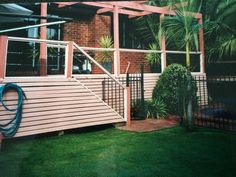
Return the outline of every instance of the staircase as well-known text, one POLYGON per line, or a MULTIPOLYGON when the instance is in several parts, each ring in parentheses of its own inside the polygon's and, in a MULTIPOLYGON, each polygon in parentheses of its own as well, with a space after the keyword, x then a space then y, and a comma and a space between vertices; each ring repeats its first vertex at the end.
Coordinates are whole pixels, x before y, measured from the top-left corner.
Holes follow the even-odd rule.
MULTIPOLYGON (((67 79, 64 77, 55 77, 20 78, 5 78, 3 83, 11 82, 16 83, 22 87, 26 94, 28 100, 24 100, 22 122, 18 131, 15 137, 19 137, 64 130, 98 125, 109 124, 124 122, 124 119, 113 109, 109 105, 103 101, 90 90, 78 81, 75 79, 67 79)), ((7 101, 7 105, 12 108, 16 105, 17 96, 14 92, 10 92, 5 95, 7 101)), ((7 120, 13 116, 7 112, 0 106, 0 114, 1 120, 7 120)))

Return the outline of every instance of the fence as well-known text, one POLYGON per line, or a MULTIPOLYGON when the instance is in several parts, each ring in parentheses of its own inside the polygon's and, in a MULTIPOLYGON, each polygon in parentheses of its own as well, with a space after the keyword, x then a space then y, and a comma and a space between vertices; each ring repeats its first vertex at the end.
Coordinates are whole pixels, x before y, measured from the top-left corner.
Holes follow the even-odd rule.
MULTIPOLYGON (((122 84, 126 84, 126 86, 129 86, 131 91, 130 96, 131 94, 131 115, 132 119, 139 119, 144 118, 144 80, 143 69, 143 65, 141 65, 141 73, 135 74, 131 74, 127 73, 125 77, 121 77, 117 78, 122 84)), ((121 99, 123 98, 123 92, 121 92, 121 88, 114 83, 112 82, 110 78, 105 78, 102 82, 102 96, 104 101, 106 102, 121 115, 123 115, 124 110, 122 109, 123 107, 123 103, 121 99)))
POLYGON ((227 130, 236 131, 236 91, 235 93, 236 87, 236 77, 230 76, 225 76, 211 77, 205 78, 198 76, 200 77, 196 77, 198 88, 202 87, 205 89, 201 89, 201 93, 199 95, 199 102, 198 106, 194 110, 194 119, 195 125, 205 127, 220 129, 227 130))

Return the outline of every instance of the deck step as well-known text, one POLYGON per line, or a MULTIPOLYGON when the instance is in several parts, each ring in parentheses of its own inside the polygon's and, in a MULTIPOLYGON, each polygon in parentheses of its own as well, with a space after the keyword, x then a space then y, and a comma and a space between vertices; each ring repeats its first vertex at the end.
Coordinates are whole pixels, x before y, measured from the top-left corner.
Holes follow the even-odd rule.
MULTIPOLYGON (((34 79, 30 78, 6 78, 3 83, 13 82, 21 86, 25 92, 28 100, 24 100, 22 120, 20 127, 15 137, 18 137, 58 131, 98 125, 109 124, 124 122, 124 119, 116 112, 92 92, 85 88, 80 83, 75 80, 68 80, 65 78, 55 78, 46 77, 42 78, 38 78, 34 79)), ((9 108, 15 108, 17 101, 17 94, 10 91, 3 96, 9 108)), ((0 116, 3 123, 13 116, 13 114, 5 111, 1 105, 0 108, 0 116)))

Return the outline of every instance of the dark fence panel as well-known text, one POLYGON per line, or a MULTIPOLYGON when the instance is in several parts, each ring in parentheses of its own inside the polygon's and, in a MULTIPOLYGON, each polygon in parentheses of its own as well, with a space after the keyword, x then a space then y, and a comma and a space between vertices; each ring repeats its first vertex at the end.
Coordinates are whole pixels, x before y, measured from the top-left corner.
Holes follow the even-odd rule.
POLYGON ((199 99, 199 104, 194 110, 194 115, 195 125, 200 126, 219 129, 229 130, 236 131, 236 77, 232 76, 221 76, 204 78, 200 76, 196 77, 197 85, 200 90, 199 99))
MULTIPOLYGON (((121 77, 117 78, 122 84, 130 87, 131 93, 131 115, 132 119, 143 119, 144 117, 144 82, 143 69, 143 65, 141 65, 141 73, 135 74, 131 74, 127 73, 125 77, 121 77), (138 109, 140 110, 135 110, 138 109)), ((122 113, 119 115, 123 115, 123 104, 121 98, 123 98, 123 93, 121 93, 121 88, 116 85, 110 78, 104 78, 103 83, 102 81, 103 89, 103 100, 109 104, 107 105, 109 105, 119 113, 122 113)))
POLYGON ((123 117, 124 117, 124 91, 122 87, 117 83, 113 80, 109 78, 104 78, 104 80, 102 82, 102 87, 103 91, 102 98, 104 102, 105 102, 111 107, 118 113, 123 117))

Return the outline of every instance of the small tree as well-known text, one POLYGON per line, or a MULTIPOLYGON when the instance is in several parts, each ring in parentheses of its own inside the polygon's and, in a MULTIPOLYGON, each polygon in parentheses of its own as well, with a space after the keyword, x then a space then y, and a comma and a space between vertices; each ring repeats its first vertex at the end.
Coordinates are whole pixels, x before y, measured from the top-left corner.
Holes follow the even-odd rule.
POLYGON ((197 98, 196 94, 197 88, 196 83, 192 76, 190 71, 185 67, 179 64, 173 64, 168 66, 162 74, 157 82, 152 95, 153 100, 162 100, 163 102, 167 107, 168 113, 175 114, 179 114, 184 118, 184 122, 188 127, 191 131, 191 122, 189 122, 188 115, 188 103, 190 99, 195 105, 197 102, 197 98), (188 83, 192 84, 189 90, 189 85, 188 83), (191 78, 190 80, 188 79, 191 78))
POLYGON ((188 5, 184 6, 186 0, 180 0, 180 6, 176 8, 175 13, 176 11, 176 15, 172 16, 173 15, 165 16, 162 22, 160 30, 160 34, 164 34, 163 33, 167 36, 166 39, 170 41, 175 43, 177 47, 181 48, 185 48, 186 52, 186 65, 189 70, 190 68, 190 49, 195 49, 197 52, 199 48, 198 41, 198 32, 202 25, 198 23, 197 19, 190 13, 193 12, 199 12, 201 7, 197 7, 196 1, 194 0, 188 0, 188 5))
MULTIPOLYGON (((167 36, 166 39, 173 41, 174 41, 179 48, 181 48, 185 47, 186 53, 186 63, 187 69, 191 70, 190 69, 191 64, 190 57, 190 49, 194 49, 198 51, 199 46, 198 43, 198 32, 202 25, 198 23, 197 19, 190 13, 193 12, 199 12, 201 7, 197 2, 196 4, 196 0, 187 0, 188 4, 189 5, 185 6, 186 0, 180 0, 180 6, 175 8, 176 15, 172 16, 173 15, 165 16, 162 22, 160 30, 160 34, 164 34, 163 33, 167 36)), ((192 129, 193 125, 192 124, 192 100, 191 95, 190 95, 187 108, 187 111, 185 115, 188 119, 189 127, 189 129, 192 129)), ((191 92, 192 88, 191 87, 192 77, 188 77, 186 85, 187 85, 187 93, 191 92)))

